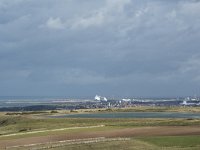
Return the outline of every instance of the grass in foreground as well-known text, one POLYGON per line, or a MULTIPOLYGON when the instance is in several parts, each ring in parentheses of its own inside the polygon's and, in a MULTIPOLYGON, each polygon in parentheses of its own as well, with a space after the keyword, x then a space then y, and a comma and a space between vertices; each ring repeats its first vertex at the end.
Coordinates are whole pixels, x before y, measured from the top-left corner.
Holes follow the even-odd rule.
MULTIPOLYGON (((66 131, 66 133, 84 132, 97 131, 106 131, 119 128, 145 127, 156 126, 200 126, 200 119, 97 119, 93 118, 89 119, 85 118, 51 118, 39 118, 36 116, 28 114, 30 115, 0 115, 0 134, 3 135, 15 133, 24 133, 34 131, 38 131, 50 129, 66 128, 71 127, 81 127, 101 125, 106 125, 102 128, 86 129, 79 129, 70 131, 66 131)), ((149 150, 158 150, 162 149, 167 150, 177 150, 181 149, 188 150, 200 150, 200 136, 162 136, 158 137, 154 136, 155 137, 139 137, 141 138, 135 137, 128 141, 108 141, 92 143, 72 144, 67 145, 67 146, 52 148, 52 150, 66 150, 64 149, 73 150, 80 150, 78 149, 85 150, 89 149, 102 150, 110 150, 114 149, 127 150, 138 150, 142 149, 149 150)), ((0 140, 7 139, 14 139, 26 137, 40 136, 59 133, 60 135, 60 131, 56 132, 50 132, 34 134, 4 138, 0 136, 0 140)))
POLYGON ((146 142, 156 145, 160 147, 178 147, 183 148, 188 147, 192 148, 193 147, 199 147, 200 149, 200 136, 165 136, 163 137, 150 137, 140 138, 140 140, 146 142))
POLYGON ((156 137, 140 138, 132 138, 131 140, 127 141, 112 141, 106 142, 92 143, 86 144, 70 145, 62 147, 53 148, 52 150, 66 150, 64 149, 73 150, 80 150, 78 149, 85 150, 91 149, 100 150, 142 150, 140 149, 149 150, 161 150, 159 149, 168 150, 178 150, 182 149, 187 150, 199 150, 200 148, 200 136, 177 136, 169 137, 164 136, 160 137, 156 137))
POLYGON ((157 149, 156 146, 151 145, 147 143, 136 140, 130 140, 128 141, 116 141, 102 142, 96 143, 82 144, 70 145, 62 147, 53 148, 52 150, 81 150, 79 149, 84 150, 143 150, 141 149, 150 150, 155 150, 157 149))
POLYGON ((0 116, 0 135, 3 135, 15 133, 19 133, 37 131, 45 130, 62 128, 75 127, 83 127, 88 126, 105 125, 106 127, 117 128, 124 128, 135 127, 156 126, 200 126, 200 119, 116 119, 100 119, 90 118, 92 119, 83 118, 38 118, 31 115, 20 116, 16 115, 10 116, 2 115, 4 116, 0 116))
MULTIPOLYGON (((161 150, 159 149, 166 150, 199 150, 200 148, 200 143, 199 145, 200 140, 200 136, 178 136, 170 137, 163 136, 159 137, 137 138, 132 138, 129 140, 119 140, 98 142, 84 143, 78 143, 68 144, 64 146, 60 145, 43 145, 44 150, 45 149, 58 150, 85 150, 91 149, 98 150, 161 150)), ((41 148, 40 146, 32 147, 31 148, 39 149, 41 148)), ((23 150, 23 147, 19 148, 18 149, 23 150)), ((16 149, 12 149, 15 150, 17 150, 16 149)))

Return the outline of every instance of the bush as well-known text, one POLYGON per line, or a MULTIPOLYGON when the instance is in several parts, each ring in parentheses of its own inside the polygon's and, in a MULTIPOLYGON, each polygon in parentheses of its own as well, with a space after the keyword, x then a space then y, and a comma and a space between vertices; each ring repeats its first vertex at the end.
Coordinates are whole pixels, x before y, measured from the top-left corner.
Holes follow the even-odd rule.
POLYGON ((54 110, 53 110, 49 113, 58 113, 58 111, 54 110))

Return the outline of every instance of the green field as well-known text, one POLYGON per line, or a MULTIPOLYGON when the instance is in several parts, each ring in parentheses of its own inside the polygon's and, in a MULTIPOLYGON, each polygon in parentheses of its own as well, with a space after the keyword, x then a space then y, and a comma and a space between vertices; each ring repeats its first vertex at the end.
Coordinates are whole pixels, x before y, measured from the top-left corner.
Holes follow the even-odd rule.
POLYGON ((147 150, 158 150, 162 149, 167 150, 182 150, 180 149, 189 150, 199 150, 200 148, 200 136, 182 136, 168 137, 162 136, 164 137, 158 137, 138 138, 132 138, 131 140, 123 141, 102 142, 89 144, 72 145, 61 147, 53 148, 53 150, 66 150, 64 149, 73 150, 79 150, 77 149, 85 150, 92 149, 99 150, 103 149, 104 150, 113 150, 117 149, 124 150, 142 150, 140 149, 147 150))
MULTIPOLYGON (((82 143, 80 144, 76 143, 64 145, 54 144, 48 144, 40 146, 30 147, 29 148, 35 148, 35 149, 43 147, 43 149, 60 150, 87 150, 117 150, 115 149, 122 150, 172 150, 199 150, 200 146, 200 136, 176 136, 170 137, 162 136, 160 137, 155 137, 131 138, 128 140, 117 140, 109 141, 86 143, 82 143)), ((27 148, 19 147, 21 148, 14 148, 11 150, 26 150, 27 148)))
MULTIPOLYGON (((182 149, 187 150, 200 150, 200 119, 165 119, 159 118, 137 119, 132 118, 122 119, 117 118, 113 119, 91 118, 49 118, 45 115, 54 115, 53 113, 47 112, 26 112, 24 113, 0 113, 0 149, 7 147, 7 149, 16 150, 21 150, 29 148, 40 149, 42 148, 56 150, 66 150, 64 149, 73 150, 85 150, 89 149, 102 150, 122 149, 123 150, 138 150, 142 149, 149 150, 158 150, 162 149, 171 150, 178 150, 182 149), (30 143, 32 139, 49 139, 55 138, 52 143, 46 142, 42 144, 25 147, 24 146, 18 147, 12 147, 12 141, 23 140, 31 140, 27 142, 30 143), (61 144, 57 141, 65 139, 70 140, 70 137, 77 140, 81 139, 84 141, 66 141, 61 144), (98 138, 103 136, 105 139, 99 141, 93 140, 89 141, 90 137, 98 138), (153 131, 163 132, 163 135, 156 135, 153 131), (5 142, 11 143, 11 147, 3 146, 5 142), (170 132, 175 135, 169 135, 164 130, 171 130, 170 132), (173 132, 179 129, 184 129, 178 131, 176 136, 173 132), (122 137, 123 138, 130 138, 127 140, 117 140, 122 137), (111 137, 108 133, 112 134, 111 137)), ((89 113, 89 111, 99 113, 111 111, 109 110, 80 110, 75 113, 89 113)), ((198 108, 181 108, 177 111, 190 112, 198 112, 198 108)), ((172 111, 175 108, 157 108, 156 110, 160 109, 172 111)), ((151 109, 146 107, 141 108, 144 112, 151 109)), ((55 114, 65 114, 64 110, 55 114)), ((131 109, 121 110, 119 111, 126 111, 131 109)), ((115 112, 120 110, 111 110, 115 112)))
POLYGON ((61 128, 74 127, 93 126, 102 124, 106 126, 106 127, 121 128, 133 127, 150 126, 191 126, 189 125, 196 126, 200 126, 200 120, 198 119, 93 119, 77 118, 79 119, 73 118, 35 118, 29 115, 27 116, 1 116, 0 119, 0 135, 13 134, 11 133, 27 132, 31 131, 44 130, 61 128))
POLYGON ((187 147, 193 148, 194 147, 200 147, 200 136, 167 136, 165 137, 149 137, 141 138, 140 140, 144 141, 145 142, 151 143, 160 147, 178 147, 182 148, 187 147))

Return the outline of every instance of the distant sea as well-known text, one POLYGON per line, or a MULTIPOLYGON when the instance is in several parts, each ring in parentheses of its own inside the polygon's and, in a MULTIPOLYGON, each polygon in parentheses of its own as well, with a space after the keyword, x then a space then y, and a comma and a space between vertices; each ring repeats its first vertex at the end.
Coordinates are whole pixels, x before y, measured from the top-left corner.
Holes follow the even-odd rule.
MULTIPOLYGON (((89 97, 73 98, 65 96, 0 96, 0 108, 5 107, 20 107, 37 105, 41 105, 50 104, 55 101, 64 101, 68 100, 70 101, 72 100, 78 102, 76 101, 93 100, 95 99, 93 97, 87 98, 89 97)), ((157 102, 162 101, 160 102, 171 101, 178 101, 178 99, 174 98, 132 98, 133 101, 138 102, 157 102)), ((121 98, 111 98, 114 100, 121 100, 121 98)), ((179 100, 180 102, 180 99, 179 100)))
POLYGON ((5 100, 31 100, 46 99, 56 99, 67 98, 64 96, 0 96, 0 101, 5 100))
POLYGON ((5 107, 20 107, 34 105, 45 104, 49 103, 54 100, 62 100, 67 98, 63 96, 64 97, 58 96, 0 96, 0 108, 5 107))

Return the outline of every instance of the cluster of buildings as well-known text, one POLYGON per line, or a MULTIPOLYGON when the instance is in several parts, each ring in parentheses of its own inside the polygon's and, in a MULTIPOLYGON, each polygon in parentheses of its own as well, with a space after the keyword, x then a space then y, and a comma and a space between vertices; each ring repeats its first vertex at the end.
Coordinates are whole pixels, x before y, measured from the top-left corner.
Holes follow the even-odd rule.
POLYGON ((110 99, 102 96, 96 95, 94 98, 94 99, 97 103, 96 105, 99 107, 111 108, 112 107, 126 107, 143 106, 200 106, 200 99, 196 97, 178 98, 151 98, 153 99, 145 98, 136 98, 132 99, 128 98, 116 99, 110 99))
POLYGON ((84 109, 105 108, 123 108, 127 107, 148 106, 183 106, 196 107, 200 107, 200 98, 198 97, 175 98, 107 98, 104 96, 95 95, 94 99, 59 99, 51 100, 40 102, 35 103, 35 101, 26 101, 28 102, 23 101, 23 106, 21 102, 22 101, 11 101, 15 103, 10 103, 3 102, 1 107, 1 104, 0 107, 0 111, 30 111, 51 110, 57 110, 64 109, 69 110, 84 109))

